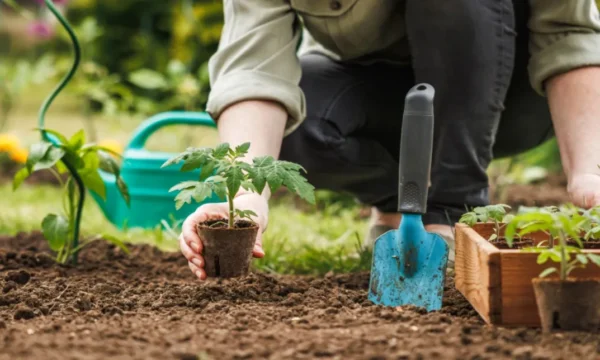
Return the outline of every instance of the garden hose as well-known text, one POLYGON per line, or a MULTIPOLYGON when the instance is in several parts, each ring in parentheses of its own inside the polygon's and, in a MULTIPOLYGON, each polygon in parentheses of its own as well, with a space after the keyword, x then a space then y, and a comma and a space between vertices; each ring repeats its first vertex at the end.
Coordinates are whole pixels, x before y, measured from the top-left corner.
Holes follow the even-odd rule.
MULTIPOLYGON (((49 136, 44 127, 46 113, 49 107, 59 93, 64 89, 75 73, 79 65, 81 58, 81 50, 79 42, 73 30, 66 20, 55 6, 52 0, 45 0, 46 5, 68 33, 72 42, 74 53, 74 59, 72 67, 43 103, 39 113, 38 125, 43 139, 54 144, 56 146, 60 145, 58 141, 49 136)), ((83 181, 81 177, 78 173, 75 166, 70 162, 68 158, 62 158, 61 160, 70 173, 77 186, 79 195, 73 230, 73 249, 77 248, 79 244, 79 232, 85 197, 85 189, 83 181)), ((77 263, 77 250, 73 255, 73 262, 77 263)))

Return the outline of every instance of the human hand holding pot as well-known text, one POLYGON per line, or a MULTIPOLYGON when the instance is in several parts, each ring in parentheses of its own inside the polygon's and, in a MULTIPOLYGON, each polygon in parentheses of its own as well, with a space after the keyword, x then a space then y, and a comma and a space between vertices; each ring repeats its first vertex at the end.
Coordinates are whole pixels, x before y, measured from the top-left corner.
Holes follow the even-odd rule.
MULTIPOLYGON (((205 221, 225 219, 229 218, 229 210, 227 202, 215 203, 205 204, 200 207, 184 221, 179 241, 181 252, 188 261, 189 268, 200 280, 204 280, 208 277, 204 269, 205 263, 203 255, 203 243, 197 231, 197 225, 205 221)), ((256 222, 259 227, 253 252, 253 257, 258 258, 264 257, 264 252, 262 246, 262 234, 266 228, 268 221, 268 203, 265 197, 255 193, 247 192, 241 192, 233 199, 236 209, 251 210, 258 216, 253 217, 253 221, 256 222)))

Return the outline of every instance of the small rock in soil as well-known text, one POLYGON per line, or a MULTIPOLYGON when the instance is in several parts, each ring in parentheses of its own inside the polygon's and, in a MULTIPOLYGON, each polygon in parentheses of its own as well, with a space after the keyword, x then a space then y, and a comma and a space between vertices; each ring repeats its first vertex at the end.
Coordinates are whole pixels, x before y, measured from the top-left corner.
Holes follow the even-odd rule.
POLYGON ((19 286, 13 281, 7 281, 4 286, 3 289, 3 293, 7 293, 17 288, 19 286))
POLYGON ((29 281, 31 277, 30 273, 24 270, 19 270, 21 271, 12 271, 8 273, 5 277, 6 282, 7 281, 13 281, 18 284, 20 285, 24 285, 29 281))
POLYGON ((0 320, 0 329, 6 329, 7 327, 6 323, 4 321, 0 320))
POLYGON ((528 360, 532 359, 532 355, 533 349, 531 346, 522 346, 513 350, 512 355, 515 360, 528 360))
POLYGON ((23 306, 18 306, 14 314, 14 318, 15 320, 19 320, 23 319, 24 320, 28 320, 33 318, 36 316, 34 312, 31 308, 23 306))

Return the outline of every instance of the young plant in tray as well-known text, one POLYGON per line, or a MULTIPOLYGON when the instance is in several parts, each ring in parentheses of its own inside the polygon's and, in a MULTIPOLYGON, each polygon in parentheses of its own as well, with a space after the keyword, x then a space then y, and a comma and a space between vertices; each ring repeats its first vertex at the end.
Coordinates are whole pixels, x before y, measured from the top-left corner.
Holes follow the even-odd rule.
POLYGON ((597 305, 600 300, 600 279, 577 279, 569 276, 576 269, 592 265, 600 266, 600 255, 583 251, 582 228, 590 221, 579 209, 571 205, 567 205, 551 211, 544 209, 516 215, 507 225, 505 232, 505 239, 510 243, 516 235, 520 236, 537 231, 543 231, 549 234, 551 241, 546 244, 522 250, 538 252, 537 263, 541 265, 546 264, 549 260, 559 265, 549 267, 543 270, 538 277, 532 280, 535 292, 539 313, 544 330, 549 331, 553 329, 572 330, 596 330, 600 328, 600 314, 597 310, 597 305), (547 278, 552 274, 557 274, 559 278, 547 278))
POLYGON ((503 204, 495 204, 491 205, 476 207, 472 210, 463 214, 459 220, 460 223, 463 223, 472 227, 476 224, 483 223, 494 223, 494 233, 487 240, 491 242, 498 241, 500 236, 500 231, 504 225, 512 216, 511 214, 507 214, 507 210, 511 210, 510 206, 503 204))
POLYGON ((129 204, 129 195, 127 186, 121 177, 119 165, 111 155, 119 156, 109 149, 93 144, 86 144, 83 130, 76 133, 69 139, 60 133, 52 130, 44 130, 58 140, 58 146, 45 140, 30 146, 26 163, 15 175, 13 181, 13 189, 16 190, 33 172, 46 170, 53 173, 64 188, 63 206, 62 213, 53 213, 46 215, 42 222, 42 231, 51 249, 56 252, 56 262, 63 264, 75 259, 78 251, 91 242, 102 239, 112 242, 128 253, 127 247, 118 239, 107 234, 100 235, 85 242, 79 244, 80 225, 78 219, 80 219, 85 191, 79 193, 78 189, 89 189, 104 198, 106 194, 105 184, 99 174, 98 168, 116 175, 118 188, 125 201, 129 204), (82 184, 78 184, 67 167, 68 162, 81 178, 82 184), (69 174, 64 182, 62 174, 69 174))
POLYGON ((300 165, 286 161, 276 160, 269 156, 255 157, 250 164, 242 160, 248 152, 251 143, 245 143, 233 148, 227 143, 223 143, 213 148, 191 148, 166 162, 163 167, 182 162, 181 171, 201 170, 197 181, 185 181, 172 187, 169 191, 179 191, 175 199, 177 210, 190 201, 202 202, 214 194, 228 204, 228 217, 199 224, 197 230, 203 242, 203 253, 205 261, 205 269, 208 276, 230 277, 243 275, 248 271, 259 226, 252 220, 256 215, 252 210, 235 208, 234 199, 240 189, 262 194, 267 185, 272 192, 283 186, 311 204, 315 203, 314 187, 300 174, 304 170, 300 165))

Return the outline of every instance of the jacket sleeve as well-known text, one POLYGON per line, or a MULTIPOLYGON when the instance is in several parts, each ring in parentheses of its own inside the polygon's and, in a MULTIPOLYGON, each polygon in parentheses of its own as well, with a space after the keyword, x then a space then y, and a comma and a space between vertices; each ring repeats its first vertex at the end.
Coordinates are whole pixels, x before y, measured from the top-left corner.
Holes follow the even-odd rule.
POLYGON ((600 18, 598 8, 595 0, 529 0, 531 7, 531 15, 529 25, 531 34, 530 41, 531 58, 529 64, 530 81, 533 87, 540 95, 545 96, 545 82, 553 76, 586 66, 600 66, 600 18))
POLYGON ((234 103, 246 100, 271 100, 279 103, 287 109, 288 117, 286 128, 286 135, 295 129, 305 117, 305 97, 299 86, 301 68, 296 52, 301 34, 301 26, 297 17, 287 0, 224 0, 224 24, 218 49, 209 61, 209 75, 211 87, 206 110, 214 119, 218 119, 223 110, 234 103))

